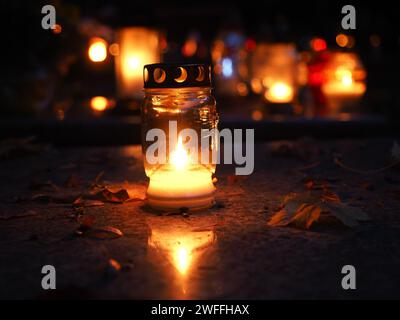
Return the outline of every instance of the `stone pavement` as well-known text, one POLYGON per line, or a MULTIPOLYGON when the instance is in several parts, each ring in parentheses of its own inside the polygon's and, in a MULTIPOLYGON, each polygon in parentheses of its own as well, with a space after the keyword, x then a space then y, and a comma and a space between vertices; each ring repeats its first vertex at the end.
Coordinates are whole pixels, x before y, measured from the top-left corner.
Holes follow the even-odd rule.
POLYGON ((219 166, 217 170, 217 206, 206 211, 184 215, 159 215, 146 209, 142 200, 145 194, 146 182, 140 157, 140 147, 51 149, 35 155, 15 156, 0 162, 0 299, 37 298, 164 299, 198 299, 221 298, 243 299, 400 298, 400 168, 396 167, 375 173, 361 174, 339 166, 332 160, 337 156, 347 166, 361 170, 380 168, 388 164, 393 139, 320 141, 305 139, 293 143, 274 142, 257 145, 255 172, 246 179, 232 178, 232 167, 219 166), (286 193, 305 191, 305 180, 322 180, 347 203, 362 208, 372 219, 353 229, 336 224, 318 225, 306 231, 290 227, 268 227, 267 222, 277 209, 286 193), (122 203, 90 203, 79 208, 72 206, 74 191, 88 185, 103 171, 102 179, 106 185, 125 188, 135 200, 122 203), (344 291, 341 287, 341 267, 347 264, 355 265, 357 272, 357 291, 344 291), (92 222, 91 228, 115 227, 122 231, 124 236, 80 234, 77 230, 84 218, 92 222), (57 291, 41 290, 41 267, 48 264, 54 265, 57 273, 57 291), (110 264, 110 259, 114 260, 119 264, 110 264))

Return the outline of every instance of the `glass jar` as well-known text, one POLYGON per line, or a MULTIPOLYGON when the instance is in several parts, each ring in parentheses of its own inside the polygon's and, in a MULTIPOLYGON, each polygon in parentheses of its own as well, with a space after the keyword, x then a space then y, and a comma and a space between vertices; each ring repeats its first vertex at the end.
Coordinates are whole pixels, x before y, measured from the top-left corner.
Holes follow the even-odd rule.
POLYGON ((216 166, 216 152, 218 148, 218 139, 216 139, 216 131, 218 123, 218 115, 216 109, 216 102, 211 93, 211 75, 209 66, 200 64, 192 65, 154 64, 144 66, 145 97, 142 106, 142 144, 145 172, 150 181, 147 191, 147 202, 152 208, 165 211, 186 209, 191 210, 197 210, 207 208, 213 205, 215 188, 212 181, 212 176, 215 172, 216 166))

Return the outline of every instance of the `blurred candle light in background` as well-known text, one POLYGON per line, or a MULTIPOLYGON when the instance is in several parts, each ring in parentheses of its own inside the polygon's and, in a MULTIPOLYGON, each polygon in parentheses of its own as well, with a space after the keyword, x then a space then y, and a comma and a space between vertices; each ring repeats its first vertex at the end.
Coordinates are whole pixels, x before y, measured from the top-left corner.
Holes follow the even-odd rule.
POLYGON ((96 96, 91 98, 89 104, 91 109, 96 113, 101 113, 108 109, 112 108, 114 105, 114 101, 107 98, 103 96, 96 96))
POLYGON ((100 62, 104 61, 107 57, 107 42, 103 39, 98 37, 94 37, 90 39, 88 53, 89 59, 93 62, 100 62))
POLYGON ((252 58, 252 75, 251 86, 254 92, 263 94, 267 102, 276 103, 290 103, 295 100, 299 77, 299 58, 296 50, 294 44, 269 44, 263 43, 258 45, 252 58))
MULTIPOLYGON (((246 96, 247 84, 249 83, 248 72, 248 56, 246 44, 246 39, 241 31, 235 31, 222 32, 219 34, 214 42, 211 50, 211 54, 214 65, 214 69, 216 86, 216 91, 221 95, 228 97, 246 96), (246 85, 245 89, 242 84, 246 85)), ((250 46, 254 45, 252 41, 249 45, 250 46)))
POLYGON ((321 38, 313 38, 310 43, 311 48, 315 51, 317 52, 326 50, 327 48, 327 44, 325 40, 321 38))
POLYGON ((117 94, 120 99, 141 99, 143 96, 143 66, 146 64, 161 62, 160 36, 159 32, 155 30, 142 27, 128 27, 118 30, 116 36, 118 47, 118 52, 115 52, 116 60, 115 66, 117 85, 117 94))
POLYGON ((364 94, 366 90, 365 77, 366 79, 366 72, 358 57, 355 53, 341 52, 335 52, 332 55, 324 71, 324 81, 322 85, 322 91, 326 98, 326 100, 331 112, 335 113, 343 110, 347 108, 353 108, 364 94))

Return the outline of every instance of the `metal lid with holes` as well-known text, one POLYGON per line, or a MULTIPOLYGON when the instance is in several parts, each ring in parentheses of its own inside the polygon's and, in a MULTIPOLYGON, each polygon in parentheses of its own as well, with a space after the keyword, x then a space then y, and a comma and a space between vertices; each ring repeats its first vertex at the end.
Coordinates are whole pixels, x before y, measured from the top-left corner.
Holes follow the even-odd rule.
POLYGON ((144 65, 144 88, 176 88, 199 87, 211 87, 211 67, 206 64, 178 64, 158 63, 156 64, 144 65))

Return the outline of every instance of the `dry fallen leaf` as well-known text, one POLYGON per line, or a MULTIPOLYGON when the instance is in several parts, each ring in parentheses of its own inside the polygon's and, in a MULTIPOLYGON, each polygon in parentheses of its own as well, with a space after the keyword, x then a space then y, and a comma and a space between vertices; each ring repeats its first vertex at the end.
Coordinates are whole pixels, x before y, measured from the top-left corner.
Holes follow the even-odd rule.
POLYGON ((129 199, 129 195, 127 191, 125 189, 121 189, 115 192, 113 192, 106 187, 103 187, 101 190, 94 194, 93 193, 93 198, 98 200, 116 203, 122 203, 128 200, 129 199))
POLYGON ((116 277, 121 270, 121 266, 119 262, 114 259, 109 259, 106 270, 106 275, 107 277, 112 278, 116 277))
POLYGON ((268 223, 269 226, 285 226, 292 225, 304 229, 309 229, 314 223, 319 221, 322 217, 334 218, 350 228, 358 225, 360 221, 366 221, 370 219, 365 212, 358 208, 342 203, 337 195, 331 192, 317 193, 306 192, 304 193, 293 193, 286 196, 280 209, 271 219, 268 223))
POLYGON ((103 240, 112 239, 114 239, 122 237, 123 235, 122 231, 114 227, 108 226, 104 226, 106 227, 92 228, 88 229, 83 235, 86 237, 103 240))

